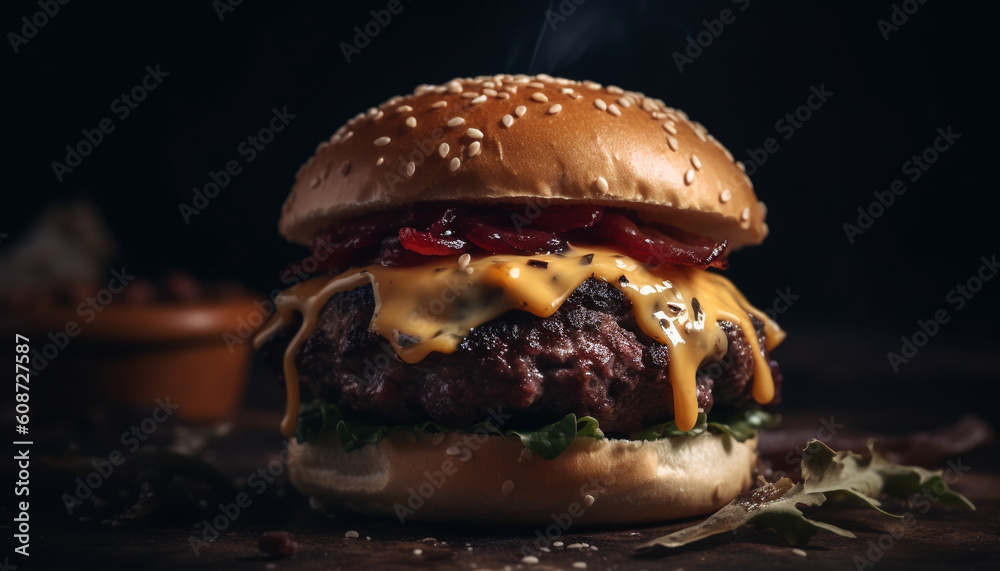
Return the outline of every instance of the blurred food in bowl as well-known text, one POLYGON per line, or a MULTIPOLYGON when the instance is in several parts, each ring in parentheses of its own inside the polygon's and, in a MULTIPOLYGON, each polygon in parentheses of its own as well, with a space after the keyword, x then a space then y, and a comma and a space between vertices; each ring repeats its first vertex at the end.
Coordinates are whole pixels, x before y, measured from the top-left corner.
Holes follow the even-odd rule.
POLYGON ((46 417, 104 416, 114 404, 148 409, 169 400, 178 418, 201 422, 218 421, 232 416, 239 406, 251 360, 250 344, 244 341, 253 331, 240 331, 258 310, 253 295, 237 283, 204 284, 188 274, 172 271, 154 280, 131 274, 128 265, 111 266, 119 250, 93 206, 83 203, 51 206, 25 238, 0 255, 0 332, 25 334, 30 340, 32 380, 59 396, 45 399, 46 417))

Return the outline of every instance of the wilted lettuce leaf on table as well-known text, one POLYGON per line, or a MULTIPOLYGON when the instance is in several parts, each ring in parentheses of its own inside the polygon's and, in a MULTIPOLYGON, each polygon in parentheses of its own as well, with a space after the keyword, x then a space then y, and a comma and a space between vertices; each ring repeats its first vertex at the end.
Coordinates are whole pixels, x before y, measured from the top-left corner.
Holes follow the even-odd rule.
POLYGON ((975 509, 972 503, 962 495, 950 490, 939 473, 914 466, 903 466, 887 461, 869 443, 870 457, 848 452, 835 452, 819 440, 811 440, 804 450, 801 467, 802 481, 794 483, 786 477, 744 493, 703 522, 638 546, 637 550, 678 547, 749 524, 773 530, 789 545, 804 545, 818 531, 823 530, 849 537, 855 537, 852 533, 839 527, 806 518, 798 506, 819 506, 828 500, 836 502, 852 501, 873 507, 884 514, 899 517, 884 511, 876 498, 882 494, 904 499, 931 490, 939 500, 946 504, 965 509, 975 509))

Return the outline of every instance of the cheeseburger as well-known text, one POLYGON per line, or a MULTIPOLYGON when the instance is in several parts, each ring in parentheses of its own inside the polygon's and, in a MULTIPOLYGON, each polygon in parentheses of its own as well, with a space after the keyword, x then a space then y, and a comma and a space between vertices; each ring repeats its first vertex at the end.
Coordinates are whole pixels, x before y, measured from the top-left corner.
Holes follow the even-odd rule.
POLYGON ((763 241, 765 212, 739 162, 698 123, 659 100, 616 87, 545 76, 494 75, 423 86, 357 115, 322 144, 300 170, 280 215, 279 230, 286 239, 311 247, 313 254, 286 270, 284 280, 295 284, 275 298, 276 311, 254 341, 285 379, 287 406, 281 429, 292 441, 291 481, 320 505, 404 519, 532 524, 548 523, 553 514, 571 513, 582 524, 635 523, 693 516, 718 509, 750 485, 756 462, 756 429, 768 424, 782 380, 770 353, 784 333, 720 274, 731 251, 763 241))

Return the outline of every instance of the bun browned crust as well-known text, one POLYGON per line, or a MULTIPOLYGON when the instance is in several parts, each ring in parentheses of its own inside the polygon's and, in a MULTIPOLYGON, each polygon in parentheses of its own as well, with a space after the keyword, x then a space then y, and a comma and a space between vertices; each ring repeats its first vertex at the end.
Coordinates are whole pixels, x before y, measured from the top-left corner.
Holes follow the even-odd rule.
POLYGON ((441 434, 408 430, 395 433, 373 445, 346 454, 333 434, 303 445, 292 441, 290 473, 291 482, 318 506, 410 520, 461 522, 480 524, 550 525, 557 519, 578 526, 665 521, 717 511, 750 485, 757 456, 756 437, 741 443, 724 434, 675 437, 646 442, 580 437, 552 461, 528 454, 518 438, 455 433, 441 434))
POLYGON ((369 212, 407 207, 418 202, 454 200, 472 203, 520 203, 552 200, 630 208, 647 220, 669 224, 716 239, 729 239, 730 250, 761 242, 767 234, 764 212, 740 163, 699 123, 690 121, 684 112, 665 106, 661 100, 613 87, 546 76, 498 75, 453 80, 441 86, 421 85, 412 95, 395 97, 356 116, 316 149, 316 154, 300 169, 293 189, 283 208, 278 230, 289 240, 305 244, 323 227, 369 212))

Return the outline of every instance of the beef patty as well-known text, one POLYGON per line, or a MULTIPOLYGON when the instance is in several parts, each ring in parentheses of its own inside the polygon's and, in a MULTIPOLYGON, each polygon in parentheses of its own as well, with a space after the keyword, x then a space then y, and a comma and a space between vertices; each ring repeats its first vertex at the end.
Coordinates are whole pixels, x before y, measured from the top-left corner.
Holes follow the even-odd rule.
MULTIPOLYGON (((316 396, 371 420, 390 425, 409 424, 430 420, 455 428, 484 420, 491 409, 514 415, 509 424, 519 426, 545 425, 571 413, 596 417, 605 433, 627 434, 673 418, 673 397, 667 374, 670 358, 669 348, 642 333, 633 317, 631 303, 616 287, 590 277, 551 316, 544 318, 516 309, 473 329, 451 354, 432 353, 414 365, 397 361, 388 340, 367 330, 375 307, 371 285, 333 295, 321 312, 317 326, 296 357, 302 384, 316 396)), ((715 404, 743 408, 754 406, 751 391, 753 371, 752 349, 736 324, 720 321, 729 345, 718 361, 703 366, 697 373, 698 406, 708 412, 715 404)), ((264 357, 280 373, 281 356, 297 325, 274 335, 263 348, 264 357)), ((774 377, 776 393, 769 407, 778 403, 782 378, 778 365, 763 350, 774 377)), ((762 322, 751 316, 761 348, 767 346, 762 322)))

